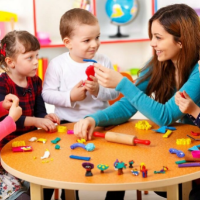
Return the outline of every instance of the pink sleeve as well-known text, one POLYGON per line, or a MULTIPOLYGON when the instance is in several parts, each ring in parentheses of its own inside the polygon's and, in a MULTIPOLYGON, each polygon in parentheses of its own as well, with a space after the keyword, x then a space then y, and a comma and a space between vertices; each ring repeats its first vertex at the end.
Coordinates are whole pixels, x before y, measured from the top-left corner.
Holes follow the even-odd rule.
POLYGON ((2 103, 3 105, 3 101, 1 102, 0 103, 0 117, 1 117, 8 114, 8 111, 7 110, 3 108, 2 103))
POLYGON ((1 129, 0 134, 0 141, 5 137, 16 130, 16 125, 13 119, 9 116, 7 116, 4 120, 0 122, 0 131, 1 129))

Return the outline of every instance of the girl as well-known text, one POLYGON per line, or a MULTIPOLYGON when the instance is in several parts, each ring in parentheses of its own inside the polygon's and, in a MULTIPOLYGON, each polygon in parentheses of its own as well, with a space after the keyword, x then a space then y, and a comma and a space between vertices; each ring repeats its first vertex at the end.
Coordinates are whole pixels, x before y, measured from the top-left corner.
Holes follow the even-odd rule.
MULTIPOLYGON (((0 103, 0 116, 2 116, 8 114, 8 115, 4 120, 0 122, 0 126, 1 132, 0 137, 0 141, 5 137, 12 132, 16 130, 16 126, 15 121, 17 121, 22 114, 22 110, 20 106, 19 105, 19 100, 15 95, 9 94, 10 95, 6 95, 4 101, 0 103)), ((17 200, 30 200, 30 196, 26 193, 26 189, 21 182, 21 181, 5 171, 0 164, 0 199, 5 199, 12 200, 16 199, 17 200)))
POLYGON ((15 132, 12 133, 3 138, 0 143, 0 149, 9 141, 22 134, 23 133, 31 131, 37 128, 42 128, 47 131, 54 132, 56 129, 54 122, 59 124, 60 122, 59 118, 54 114, 47 114, 45 107, 44 102, 41 96, 42 86, 42 82, 40 78, 36 76, 36 72, 38 65, 38 50, 40 49, 40 45, 38 41, 34 36, 29 33, 25 31, 12 31, 7 34, 1 41, 0 57, 0 65, 5 72, 0 75, 0 101, 4 99, 6 95, 10 93, 15 94, 19 98, 22 109, 22 115, 16 122, 17 127, 15 132))
POLYGON ((95 64, 95 72, 99 82, 103 87, 113 88, 122 93, 125 97, 108 108, 90 115, 86 118, 81 120, 75 125, 74 130, 75 135, 82 138, 91 139, 92 134, 95 126, 106 126, 124 123, 138 111, 157 124, 161 126, 168 125, 181 119, 182 123, 192 123, 189 117, 183 114, 179 109, 175 102, 175 97, 174 95, 177 90, 181 91, 186 90, 195 103, 200 104, 200 95, 199 90, 200 86, 200 82, 198 70, 198 63, 200 44, 200 31, 200 22, 198 16, 194 10, 185 4, 174 4, 159 9, 152 17, 149 21, 149 35, 154 53, 153 57, 140 72, 136 85, 132 84, 129 80, 116 71, 108 69, 98 64, 95 64))

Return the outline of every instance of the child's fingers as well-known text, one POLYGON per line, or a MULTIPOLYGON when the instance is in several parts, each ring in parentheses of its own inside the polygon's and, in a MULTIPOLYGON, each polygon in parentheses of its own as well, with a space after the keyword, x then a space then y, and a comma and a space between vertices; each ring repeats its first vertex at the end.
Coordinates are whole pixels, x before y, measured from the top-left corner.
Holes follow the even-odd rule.
POLYGON ((183 92, 183 96, 184 94, 185 98, 189 99, 188 98, 190 99, 190 96, 184 91, 183 92))

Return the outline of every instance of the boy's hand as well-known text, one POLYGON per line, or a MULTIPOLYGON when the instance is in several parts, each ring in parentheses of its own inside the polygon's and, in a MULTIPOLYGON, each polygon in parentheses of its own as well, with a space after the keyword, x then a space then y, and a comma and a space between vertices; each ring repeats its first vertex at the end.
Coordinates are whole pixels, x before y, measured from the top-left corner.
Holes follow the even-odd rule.
POLYGON ((48 119, 55 123, 60 124, 60 120, 56 114, 52 113, 49 114, 44 117, 44 118, 48 119))
POLYGON ((92 81, 86 80, 85 83, 85 88, 88 92, 89 91, 90 94, 96 97, 97 97, 99 91, 99 87, 98 80, 96 77, 92 76, 89 77, 94 81, 92 81))
POLYGON ((16 108, 19 104, 19 98, 16 96, 12 94, 7 94, 9 95, 6 95, 2 105, 4 109, 9 110, 12 105, 13 102, 15 102, 15 104, 16 108))
POLYGON ((38 127, 36 128, 41 128, 45 130, 46 131, 50 132, 54 132, 56 131, 56 127, 55 125, 51 120, 43 118, 35 118, 35 121, 34 126, 38 127))
POLYGON ((80 81, 79 83, 72 88, 70 95, 71 102, 80 101, 84 100, 86 97, 86 90, 84 86, 82 86, 83 82, 84 81, 80 81))
POLYGON ((9 110, 9 112, 8 116, 9 116, 15 121, 17 121, 22 114, 22 108, 19 106, 17 101, 14 101, 11 106, 9 110))
POLYGON ((86 118, 81 120, 74 125, 74 135, 75 135, 80 138, 82 138, 88 140, 88 139, 91 140, 92 136, 95 126, 95 120, 93 118, 89 117, 86 118))

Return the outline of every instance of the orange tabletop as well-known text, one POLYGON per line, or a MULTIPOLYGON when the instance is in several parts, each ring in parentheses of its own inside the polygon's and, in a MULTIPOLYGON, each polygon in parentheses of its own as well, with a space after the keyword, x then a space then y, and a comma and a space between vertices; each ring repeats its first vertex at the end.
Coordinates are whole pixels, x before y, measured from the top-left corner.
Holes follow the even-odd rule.
MULTIPOLYGON (((191 125, 175 124, 172 126, 177 128, 169 138, 162 138, 163 134, 154 132, 153 129, 159 129, 157 125, 149 121, 153 128, 150 130, 142 130, 135 128, 135 124, 140 120, 132 120, 132 121, 116 126, 109 131, 120 133, 136 135, 137 138, 152 141, 149 146, 138 144, 134 146, 127 145, 108 142, 103 138, 93 137, 93 140, 86 143, 93 143, 96 147, 94 151, 88 152, 82 148, 71 149, 70 145, 76 143, 76 136, 63 133, 47 133, 43 130, 39 130, 27 133, 14 139, 4 146, 1 152, 1 161, 4 168, 12 174, 31 183, 31 194, 33 200, 38 200, 42 199, 42 186, 57 188, 62 188, 70 190, 131 190, 135 189, 144 190, 154 189, 159 190, 166 190, 168 192, 168 199, 178 200, 178 183, 188 183, 192 180, 200 177, 200 167, 179 168, 174 162, 185 158, 178 158, 176 154, 169 154, 169 148, 175 148, 184 152, 188 152, 188 148, 200 144, 200 142, 192 141, 191 145, 176 145, 176 139, 183 138, 192 131, 198 132, 199 128, 191 125), (87 178, 85 175, 86 170, 82 167, 82 163, 87 161, 71 159, 68 156, 75 155, 91 157, 90 162, 94 164, 94 169, 92 170, 93 176, 87 178), (130 160, 134 160, 134 168, 140 169, 140 163, 145 163, 148 173, 148 178, 143 178, 141 173, 137 177, 131 173, 128 162, 130 160), (12 141, 23 141, 28 145, 32 146, 33 152, 22 152, 12 153, 12 141), (124 174, 119 176, 113 165, 116 159, 127 163, 127 168, 123 170, 124 174), (48 140, 45 144, 37 142, 29 142, 30 137, 44 138, 48 140), (106 164, 110 166, 104 173, 100 173, 100 171, 97 167, 98 164, 106 164), (61 139, 58 143, 61 147, 60 151, 55 149, 55 145, 50 142, 57 137, 61 139), (154 171, 160 171, 165 165, 170 169, 164 174, 154 174, 154 171), (50 152, 50 157, 44 160, 40 160, 47 148, 50 152)), ((69 129, 73 129, 74 123, 64 124, 69 129)), ((102 128, 96 128, 97 131, 104 132, 102 128)), ((189 183, 187 189, 191 188, 189 183)), ((188 199, 188 192, 185 198, 188 199)))

